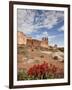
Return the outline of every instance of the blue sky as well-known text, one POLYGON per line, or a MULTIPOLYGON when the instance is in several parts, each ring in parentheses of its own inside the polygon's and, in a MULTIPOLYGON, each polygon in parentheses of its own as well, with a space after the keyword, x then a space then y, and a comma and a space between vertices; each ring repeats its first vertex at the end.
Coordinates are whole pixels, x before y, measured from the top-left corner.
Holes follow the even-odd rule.
POLYGON ((64 11, 47 10, 43 10, 29 9, 17 9, 17 27, 18 31, 20 31, 27 35, 28 36, 32 36, 32 38, 40 40, 43 38, 41 37, 48 37, 49 44, 52 45, 57 44, 59 46, 64 46, 64 11))

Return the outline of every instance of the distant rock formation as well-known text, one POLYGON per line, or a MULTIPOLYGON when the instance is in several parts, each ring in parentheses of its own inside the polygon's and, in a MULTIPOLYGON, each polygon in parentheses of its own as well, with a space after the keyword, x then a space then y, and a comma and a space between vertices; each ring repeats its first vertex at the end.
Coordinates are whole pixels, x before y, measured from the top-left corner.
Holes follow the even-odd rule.
POLYGON ((32 39, 32 37, 28 37, 22 32, 18 31, 17 34, 17 44, 22 44, 30 46, 39 47, 49 48, 48 47, 48 38, 47 37, 43 37, 42 40, 32 39))

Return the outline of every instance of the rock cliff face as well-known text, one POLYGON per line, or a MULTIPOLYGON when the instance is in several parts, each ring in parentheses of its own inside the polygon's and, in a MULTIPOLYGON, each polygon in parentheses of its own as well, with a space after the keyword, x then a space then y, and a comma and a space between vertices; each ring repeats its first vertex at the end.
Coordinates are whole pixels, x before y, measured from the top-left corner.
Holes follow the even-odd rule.
POLYGON ((17 35, 17 44, 26 44, 26 35, 23 34, 23 32, 19 32, 18 30, 17 35))
POLYGON ((27 39, 27 45, 35 47, 39 47, 41 45, 41 41, 34 39, 27 39))
POLYGON ((41 47, 48 48, 48 41, 41 41, 41 46, 40 44, 41 47))
POLYGON ((48 48, 48 38, 42 38, 42 40, 41 41, 34 39, 31 38, 33 37, 27 37, 23 32, 19 32, 18 30, 17 35, 17 43, 18 45, 22 44, 32 46, 37 47, 41 47, 39 46, 46 48, 48 48))
POLYGON ((48 38, 44 37, 43 36, 41 43, 41 47, 48 48, 48 38))

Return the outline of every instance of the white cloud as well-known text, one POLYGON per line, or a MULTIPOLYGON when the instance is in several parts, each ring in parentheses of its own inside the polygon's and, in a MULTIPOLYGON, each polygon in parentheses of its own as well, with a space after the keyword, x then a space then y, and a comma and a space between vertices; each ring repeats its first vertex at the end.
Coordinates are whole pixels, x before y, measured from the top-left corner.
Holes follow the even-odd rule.
POLYGON ((64 26, 61 27, 57 30, 61 32, 62 30, 64 33, 64 26))
POLYGON ((48 37, 48 33, 46 31, 40 34, 35 35, 35 37, 33 38, 40 40, 43 38, 41 37, 48 37))
POLYGON ((36 31, 40 28, 44 27, 49 29, 54 28, 52 27, 62 21, 64 17, 64 13, 63 12, 49 11, 42 11, 42 12, 40 15, 36 10, 32 10, 28 9, 30 10, 26 9, 25 10, 23 9, 18 9, 17 13, 18 15, 18 19, 17 17, 18 23, 17 21, 18 27, 18 31, 22 31, 27 34, 28 33, 32 33, 30 32, 36 31))
POLYGON ((65 15, 61 12, 52 11, 45 13, 47 17, 44 21, 44 24, 47 25, 47 26, 49 29, 53 27, 55 25, 63 20, 64 16, 65 15), (58 20, 59 20, 59 21, 58 22, 58 20))
POLYGON ((23 31, 25 33, 29 33, 33 31, 34 30, 33 27, 34 29, 33 22, 35 14, 32 10, 28 10, 18 9, 18 13, 17 11, 18 15, 17 21, 18 19, 17 24, 18 22, 18 31, 23 31))
POLYGON ((61 41, 61 39, 63 36, 63 34, 58 34, 60 35, 53 35, 48 37, 49 39, 48 38, 49 42, 49 46, 50 45, 54 46, 56 43, 59 47, 62 46, 60 47, 64 46, 64 37, 61 41))
POLYGON ((44 37, 48 37, 48 33, 46 31, 42 33, 43 38, 44 37))
POLYGON ((44 37, 48 37, 49 41, 54 41, 52 40, 58 37, 58 36, 62 36, 60 35, 48 35, 48 33, 46 31, 40 34, 35 35, 35 37, 33 38, 41 40, 43 36, 44 37))
POLYGON ((56 38, 56 35, 54 35, 50 36, 47 38, 52 39, 56 38))

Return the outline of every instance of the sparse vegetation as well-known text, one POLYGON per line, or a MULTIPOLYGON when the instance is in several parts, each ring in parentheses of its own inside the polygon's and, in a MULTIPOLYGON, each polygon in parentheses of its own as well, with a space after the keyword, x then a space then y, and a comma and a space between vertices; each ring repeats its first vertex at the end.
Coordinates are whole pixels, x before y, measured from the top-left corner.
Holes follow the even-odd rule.
MULTIPOLYGON (((64 75, 63 68, 64 70, 63 64, 64 66, 64 62, 62 62, 62 63, 58 61, 58 57, 56 56, 52 57, 52 53, 55 54, 53 53, 58 52, 63 52, 64 51, 62 47, 62 50, 61 48, 53 49, 53 47, 49 48, 45 48, 41 47, 37 48, 39 47, 34 47, 22 45, 20 45, 22 46, 18 45, 18 50, 17 48, 18 52, 17 50, 18 56, 20 56, 20 58, 18 58, 17 64, 18 62, 18 67, 19 67, 20 67, 23 65, 24 62, 24 68, 25 66, 26 70, 22 69, 23 70, 19 70, 19 68, 18 68, 18 73, 17 76, 18 80, 30 80, 45 79, 59 78, 63 78, 64 77, 63 73, 64 75), (37 76, 32 75, 31 77, 30 73, 34 73, 35 71, 35 75, 37 72, 37 76), (31 69, 32 67, 32 70, 29 74, 29 72, 31 69), (42 70, 41 74, 40 72, 39 74, 40 71, 38 70, 42 70), (57 71, 54 71, 54 67, 56 70, 57 71), (47 70, 45 73, 46 68, 47 70), (62 69, 63 70, 60 69, 61 67, 62 69), (48 62, 43 62, 46 61, 48 62), (51 53, 49 52, 53 52, 51 53), (59 65, 60 63, 60 67, 59 65), (54 64, 56 65, 53 65, 54 64), (43 65, 45 66, 42 66, 43 65), (36 69, 37 68, 39 69, 36 69)), ((64 59, 64 55, 62 53, 61 57, 64 59)))
POLYGON ((44 58, 44 55, 39 56, 42 58, 44 58))
POLYGON ((56 56, 52 57, 56 60, 58 60, 58 57, 56 56))
POLYGON ((41 64, 35 64, 31 67, 30 67, 28 71, 26 73, 24 70, 20 72, 18 72, 18 80, 31 80, 44 79, 48 79, 59 78, 63 78, 63 74, 61 73, 57 73, 59 69, 59 68, 52 64, 49 65, 47 62, 45 62, 41 64))
POLYGON ((39 64, 39 60, 35 60, 35 64, 39 64))
POLYGON ((48 51, 49 49, 48 48, 40 47, 40 50, 43 51, 48 51))
POLYGON ((33 48, 32 51, 34 51, 33 48))
POLYGON ((57 48, 62 52, 64 52, 64 48, 62 47, 63 48, 57 48))
POLYGON ((21 71, 19 71, 17 75, 17 79, 20 80, 27 80, 28 78, 27 73, 23 70, 21 71))

